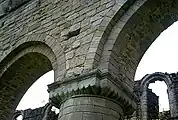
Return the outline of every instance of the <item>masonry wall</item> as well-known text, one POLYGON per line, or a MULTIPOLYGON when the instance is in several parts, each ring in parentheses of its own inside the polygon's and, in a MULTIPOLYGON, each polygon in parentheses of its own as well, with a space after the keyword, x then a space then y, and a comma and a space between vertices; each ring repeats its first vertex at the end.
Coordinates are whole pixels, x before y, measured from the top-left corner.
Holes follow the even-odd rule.
POLYGON ((152 119, 158 119, 159 115, 158 117, 159 113, 159 96, 158 96, 154 93, 153 93, 151 89, 147 89, 146 94, 147 92, 146 96, 142 96, 142 94, 146 91, 141 91, 141 88, 144 86, 141 86, 141 84, 142 80, 138 80, 140 81, 134 81, 135 83, 134 92, 140 100, 137 102, 137 110, 136 108, 135 115, 134 113, 132 118, 133 120, 138 119, 145 119, 143 118, 144 116, 142 115, 146 115, 142 113, 145 112, 146 112, 147 118, 152 119), (141 106, 142 105, 144 105, 145 108, 146 106, 146 111, 143 111, 143 110, 141 106), (146 97, 146 101, 145 102, 144 100, 144 104, 142 103, 143 101, 140 99, 143 99, 143 97, 146 97))
POLYGON ((151 89, 148 89, 147 94, 148 92, 147 97, 148 101, 147 99, 148 113, 148 118, 151 119, 158 119, 159 118, 158 114, 159 116, 159 97, 154 93, 153 93, 151 89))
MULTIPOLYGON (((31 47, 30 49, 34 50, 34 45, 43 45, 49 47, 54 55, 54 60, 52 64, 53 65, 51 69, 53 69, 55 74, 55 81, 65 81, 65 78, 75 77, 93 70, 98 69, 98 65, 107 36, 110 32, 111 28, 115 23, 113 19, 117 12, 122 8, 121 13, 122 14, 118 13, 118 19, 124 13, 125 9, 129 7, 132 3, 126 4, 128 0, 56 0, 52 1, 48 0, 1 0, 0 3, 0 57, 0 62, 2 66, 0 69, 1 76, 9 68, 11 64, 8 64, 12 61, 15 62, 18 60, 14 59, 17 54, 23 52, 24 49, 31 47), (105 36, 103 39, 103 33, 105 36)), ((11 89, 12 94, 5 95, 4 93, 1 93, 1 96, 8 96, 8 98, 17 99, 12 97, 13 95, 21 98, 23 93, 25 93, 25 90, 31 85, 27 83, 23 90, 15 91, 16 87, 11 89)), ((4 109, 4 108, 0 106, 0 111, 7 113, 9 115, 3 115, 1 119, 8 119, 7 116, 11 115, 15 109, 15 107, 19 102, 14 102, 13 107, 9 105, 4 109)), ((37 53, 47 53, 46 49, 39 49, 34 52, 37 53)), ((133 101, 127 95, 123 94, 122 97, 129 98, 129 103, 133 101)), ((132 90, 132 83, 129 89, 124 86, 125 90, 126 90, 132 90)), ((49 54, 45 57, 50 58, 53 54, 49 54)), ((7 87, 11 86, 11 82, 4 87, 7 87)), ((5 100, 3 98, 0 102, 3 104, 5 100)), ((26 76, 30 76, 31 72, 24 75, 26 76)), ((17 77, 22 75, 20 70, 19 73, 17 77)), ((107 60, 103 62, 108 62, 111 60, 105 59, 107 60)), ((112 75, 117 72, 112 71, 112 75)), ((37 73, 38 75, 35 74, 34 76, 41 76, 37 73)), ((29 70, 34 71, 30 67, 29 70)), ((17 75, 14 71, 11 72, 17 75)), ((121 81, 118 77, 118 81, 121 81)), ((132 91, 128 92, 132 94, 132 91)), ((37 79, 37 77, 33 79, 37 79)))
MULTIPOLYGON (((7 9, 12 7, 12 9, 8 10, 1 11, 0 28, 0 54, 1 56, 0 61, 4 59, 9 53, 20 45, 26 42, 39 41, 44 43, 51 47, 51 48, 57 57, 58 61, 59 69, 55 72, 56 80, 61 80, 65 76, 67 77, 82 73, 87 70, 93 66, 92 56, 99 42, 98 38, 93 38, 95 33, 99 28, 100 23, 102 22, 106 13, 116 4, 118 4, 117 0, 61 0, 50 1, 42 0, 19 0, 20 4, 10 4, 8 0, 0 1, 1 9, 5 9, 4 5, 6 2, 7 9), (87 53, 92 54, 86 58, 87 53), (92 39, 96 39, 95 41, 91 43, 92 39), (90 46, 92 49, 88 50, 90 46)), ((121 5, 125 3, 121 1, 121 5)), ((99 51, 101 52, 102 47, 99 51)), ((111 17, 115 14, 113 13, 111 17)), ((98 57, 98 61, 99 61, 99 55, 98 57)))
POLYGON ((27 109, 22 111, 23 120, 57 120, 58 116, 58 114, 57 114, 53 111, 50 110, 52 109, 48 110, 47 111, 46 106, 42 106, 44 107, 40 107, 35 109, 27 109))
MULTIPOLYGON (((24 111, 23 120, 43 120, 43 119, 45 115, 43 106, 42 108, 30 109, 28 109, 24 111)), ((57 120, 57 115, 55 115, 55 113, 51 111, 49 114, 47 119, 45 120, 57 120)))

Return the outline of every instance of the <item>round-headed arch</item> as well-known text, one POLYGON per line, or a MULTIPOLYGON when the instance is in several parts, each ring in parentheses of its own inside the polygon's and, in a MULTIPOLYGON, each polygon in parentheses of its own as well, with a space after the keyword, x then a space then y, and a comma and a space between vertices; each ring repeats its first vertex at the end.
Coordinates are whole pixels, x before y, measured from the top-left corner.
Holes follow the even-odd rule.
POLYGON ((170 79, 169 75, 161 72, 156 72, 152 74, 148 74, 142 78, 140 86, 141 86, 141 91, 146 91, 150 83, 154 83, 156 81, 164 81, 166 84, 168 88, 169 91, 170 87, 172 84, 171 77, 170 79))
MULTIPOLYGON (((133 84, 131 84, 131 81, 133 81, 137 67, 141 59, 145 52, 154 41, 159 35, 161 32, 178 20, 177 11, 178 13, 178 1, 174 0, 155 0, 157 1, 149 0, 136 0, 129 8, 124 11, 126 12, 119 17, 113 17, 115 22, 112 22, 114 20, 109 20, 113 23, 112 29, 111 27, 106 39, 103 44, 104 45, 99 63, 99 68, 101 71, 105 71, 109 72, 116 77, 117 77, 124 82, 133 89, 133 84)), ((116 11, 119 12, 121 11, 116 11)))
MULTIPOLYGON (((171 99, 173 99, 170 97, 173 97, 169 95, 171 92, 171 88, 172 82, 170 77, 169 74, 159 72, 155 72, 157 73, 149 74, 145 75, 141 80, 140 87, 140 94, 141 92, 140 101, 140 105, 141 105, 139 109, 140 109, 141 113, 140 116, 142 119, 146 119, 150 118, 148 116, 149 113, 148 112, 148 88, 149 84, 154 82, 157 81, 164 81, 166 83, 168 90, 169 102, 169 104, 171 99)), ((171 115, 172 113, 172 108, 170 105, 171 115)))
POLYGON ((41 76, 47 72, 51 70, 56 69, 57 65, 55 54, 53 52, 50 47, 45 44, 41 42, 27 42, 20 45, 2 60, 0 64, 0 97, 1 95, 0 104, 0 119, 4 120, 8 120, 11 119, 19 102, 25 93, 32 84, 41 76))
MULTIPOLYGON (((13 116, 12 119, 13 120, 17 120, 18 117, 21 116, 23 117, 24 111, 16 111, 13 116)), ((22 119, 23 119, 23 118, 22 117, 22 119)))

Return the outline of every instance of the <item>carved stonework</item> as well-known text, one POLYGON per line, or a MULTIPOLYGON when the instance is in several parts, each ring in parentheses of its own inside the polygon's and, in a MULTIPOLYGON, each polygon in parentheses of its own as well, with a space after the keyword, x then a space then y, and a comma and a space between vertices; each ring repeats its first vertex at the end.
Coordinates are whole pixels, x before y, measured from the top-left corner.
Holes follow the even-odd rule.
POLYGON ((104 97, 113 101, 117 102, 123 109, 125 115, 129 115, 133 113, 133 112, 136 108, 136 98, 132 92, 127 90, 125 86, 124 87, 122 83, 117 83, 116 81, 110 74, 106 73, 101 73, 100 71, 97 70, 93 71, 89 72, 91 73, 84 74, 80 76, 66 80, 63 82, 56 82, 48 86, 49 88, 50 95, 50 99, 55 106, 58 107, 65 101, 70 98, 80 95, 81 96, 95 96, 104 97))

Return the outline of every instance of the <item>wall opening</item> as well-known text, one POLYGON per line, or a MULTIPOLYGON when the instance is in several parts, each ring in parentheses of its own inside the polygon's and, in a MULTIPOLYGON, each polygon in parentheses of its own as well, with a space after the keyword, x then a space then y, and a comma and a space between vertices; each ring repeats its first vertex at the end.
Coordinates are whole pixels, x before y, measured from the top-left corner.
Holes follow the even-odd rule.
POLYGON ((23 120, 23 116, 21 115, 20 115, 15 119, 18 120, 23 120))
POLYGON ((159 95, 159 112, 168 111, 169 111, 170 107, 169 109, 169 103, 167 90, 167 86, 165 82, 161 81, 155 81, 155 83, 150 83, 148 87, 148 88, 152 90, 152 92, 156 94, 158 97, 159 95), (159 89, 154 89, 158 87, 159 87, 159 89))
POLYGON ((51 110, 52 111, 54 111, 57 115, 59 113, 59 109, 54 106, 53 106, 51 110))
MULTIPOLYGON (((0 119, 12 119, 13 115, 14 114, 18 104, 26 92, 30 87, 33 83, 35 83, 37 79, 41 77, 41 76, 54 69, 55 64, 55 56, 51 49, 46 45, 38 42, 29 42, 31 43, 26 43, 21 45, 10 53, 1 63, 0 66, 1 75, 0 80, 0 94, 2 98, 1 100, 0 98, 0 109, 4 109, 3 110, 0 114, 0 119)), ((31 98, 27 104, 29 104, 29 105, 33 103, 36 97, 31 97, 31 98)), ((41 90, 40 89, 39 87, 39 89, 34 92, 36 93, 41 90)), ((42 94, 37 95, 40 97, 41 95, 42 94)), ((42 81, 45 82, 45 80, 42 81)))
MULTIPOLYGON (((178 71, 178 57, 177 50, 178 52, 177 44, 178 46, 177 36, 178 26, 178 22, 175 22, 175 23, 162 32, 145 53, 142 58, 137 68, 135 76, 135 80, 141 80, 146 74, 150 74, 156 72, 161 72, 166 73, 164 72, 173 73, 178 71)), ((150 84, 149 88, 151 88, 159 97, 160 95, 160 102, 159 100, 160 105, 159 107, 159 111, 165 111, 169 110, 168 98, 167 93, 167 87, 164 82, 162 82, 158 81, 153 84, 150 84), (164 95, 163 93, 164 91, 164 95)))

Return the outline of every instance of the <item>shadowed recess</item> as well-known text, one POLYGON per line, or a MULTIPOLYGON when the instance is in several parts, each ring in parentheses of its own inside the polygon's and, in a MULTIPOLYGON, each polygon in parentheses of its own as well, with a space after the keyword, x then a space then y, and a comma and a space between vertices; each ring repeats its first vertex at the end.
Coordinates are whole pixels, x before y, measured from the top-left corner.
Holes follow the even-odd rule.
POLYGON ((13 63, 0 78, 0 94, 1 98, 0 99, 0 119, 3 120, 9 120, 12 116, 19 102, 29 87, 41 76, 47 72, 51 70, 52 70, 52 66, 50 60, 45 56, 39 53, 33 52, 32 52, 23 56, 13 63))

